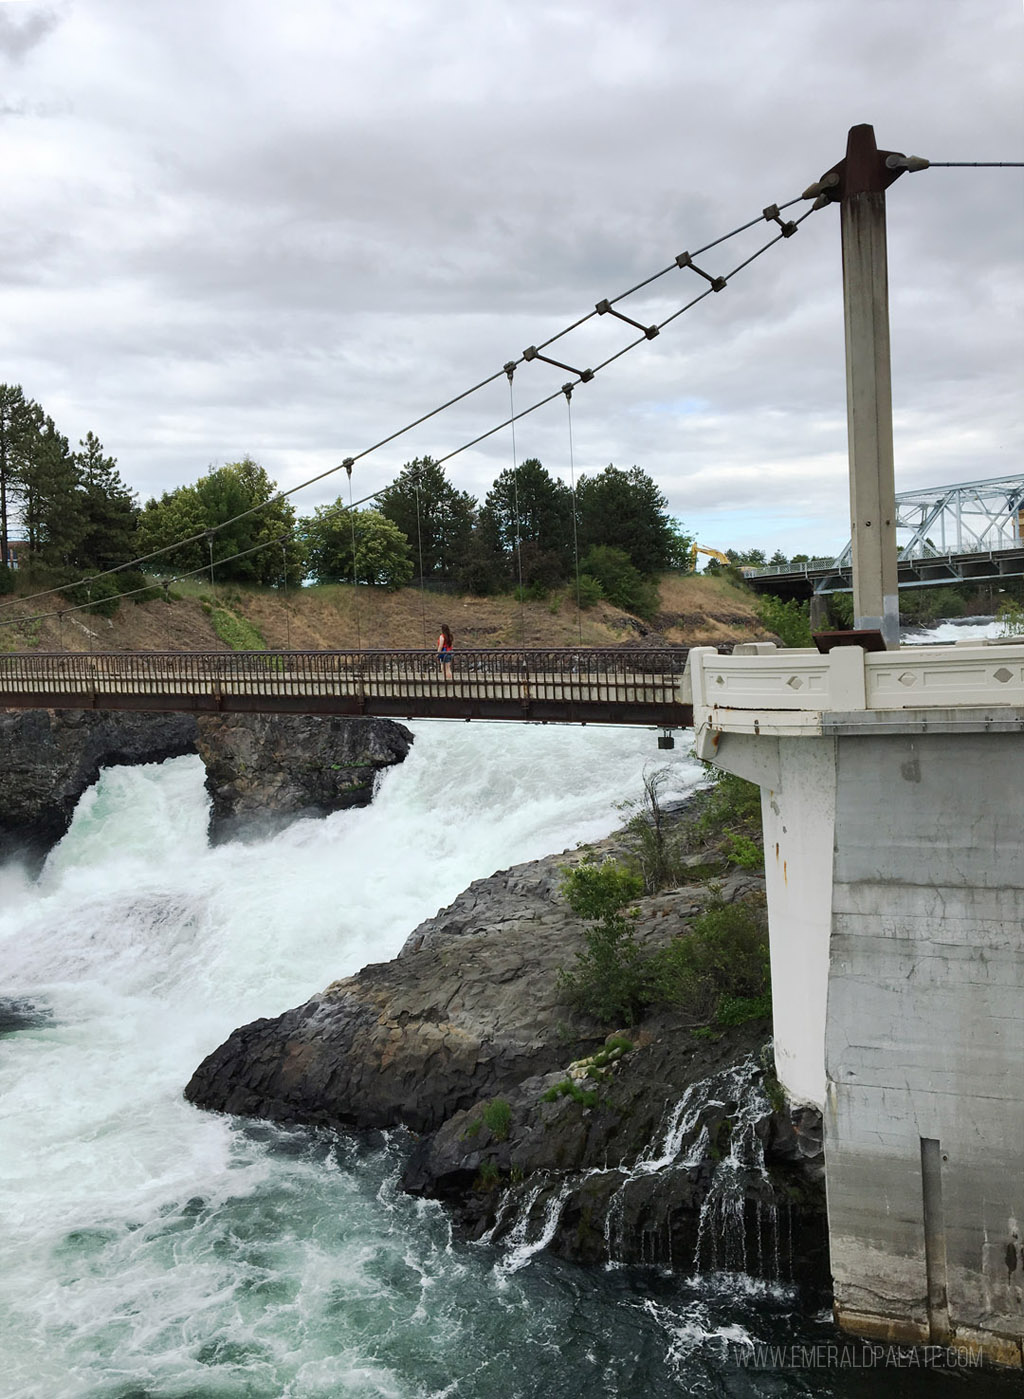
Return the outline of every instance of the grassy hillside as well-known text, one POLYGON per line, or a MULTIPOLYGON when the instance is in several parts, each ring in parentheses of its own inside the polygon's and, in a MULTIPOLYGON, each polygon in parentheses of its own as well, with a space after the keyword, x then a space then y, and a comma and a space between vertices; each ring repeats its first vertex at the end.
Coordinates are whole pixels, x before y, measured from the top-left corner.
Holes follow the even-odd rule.
POLYGON ((391 593, 377 588, 337 585, 306 588, 283 595, 278 591, 230 585, 175 584, 172 599, 140 603, 122 602, 110 619, 83 610, 31 620, 36 614, 55 612, 66 605, 57 596, 23 601, 31 589, 23 585, 15 595, 0 599, 0 623, 18 617, 16 625, 0 625, 0 650, 193 650, 235 648, 343 649, 352 647, 433 648, 441 622, 451 625, 457 647, 615 645, 653 635, 673 643, 704 644, 751 639, 766 635, 756 619, 753 596, 723 579, 670 575, 661 582, 659 615, 644 623, 603 602, 577 613, 573 589, 561 589, 542 602, 518 603, 514 598, 439 595, 410 588, 391 593))

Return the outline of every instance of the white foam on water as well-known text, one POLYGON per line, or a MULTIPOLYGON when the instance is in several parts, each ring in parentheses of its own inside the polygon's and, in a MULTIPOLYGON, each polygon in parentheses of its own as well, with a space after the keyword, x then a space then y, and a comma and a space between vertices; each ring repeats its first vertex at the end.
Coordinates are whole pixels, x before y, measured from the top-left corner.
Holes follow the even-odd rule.
MULTIPOLYGON (((460 1355, 466 1325, 483 1326, 471 1300, 482 1288, 497 1296, 486 1261, 454 1248, 444 1213, 396 1191, 397 1146, 345 1158, 333 1143, 199 1112, 180 1095, 195 1066, 238 1025, 300 1003, 335 978, 394 955, 415 925, 447 904, 476 877, 604 835, 620 822, 619 801, 640 797, 644 767, 664 765, 649 730, 423 723, 407 762, 383 776, 372 807, 296 823, 272 838, 209 847, 206 836, 208 805, 198 758, 106 772, 80 803, 71 829, 34 883, 16 866, 0 870, 0 953, 5 993, 52 1008, 52 1021, 0 1040, 0 1369, 12 1399, 64 1399, 145 1389, 175 1394, 406 1395, 446 1391, 436 1354, 460 1355)), ((690 791, 704 773, 680 745, 666 795, 690 791)), ((506 1285, 499 1306, 522 1308, 522 1294, 506 1285)))

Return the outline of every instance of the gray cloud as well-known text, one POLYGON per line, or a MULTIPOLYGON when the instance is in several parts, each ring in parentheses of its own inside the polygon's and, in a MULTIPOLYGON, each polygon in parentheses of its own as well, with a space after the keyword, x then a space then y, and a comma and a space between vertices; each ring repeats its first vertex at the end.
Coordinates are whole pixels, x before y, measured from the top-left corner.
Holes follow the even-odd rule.
POLYGON ((60 22, 60 14, 49 8, 32 7, 26 6, 24 14, 12 6, 0 8, 0 53, 14 62, 22 60, 52 32, 60 22))
MULTIPOLYGON (((48 42, 7 56, 22 119, 8 123, 0 214, 0 378, 24 383, 74 438, 95 429, 143 495, 192 479, 208 464, 252 452, 287 487, 376 441, 642 278, 801 189, 842 156, 849 125, 872 120, 880 144, 939 159, 1016 159, 1024 142, 1018 94, 1022 21, 1003 0, 946 0, 940 25, 933 0, 678 4, 641 0, 628 13, 612 0, 507 9, 461 0, 381 0, 374 8, 325 0, 137 3, 106 0, 66 11, 48 42)), ((732 535, 709 541, 809 547, 846 532, 845 388, 837 210, 824 209, 715 295, 576 391, 572 409, 576 470, 636 462, 652 472, 683 519, 732 535)), ((936 170, 901 178, 888 193, 896 441, 900 488, 1020 468, 1021 172, 936 170)), ((447 453, 508 414, 506 380, 359 463, 359 491, 379 488, 416 452, 447 453)), ((568 474, 567 410, 561 398, 518 425, 517 448, 568 474)), ((558 342, 551 354, 574 366, 597 364, 633 334, 605 316, 558 342)), ((511 458, 507 431, 452 459, 451 476, 479 496, 511 458)), ((670 315, 700 281, 675 269, 621 308, 645 323, 670 315)), ((565 372, 533 364, 516 373, 516 407, 559 388, 565 372)), ((701 261, 725 273, 767 234, 764 223, 701 261)), ((330 481, 296 501, 303 510, 338 493, 330 481)))

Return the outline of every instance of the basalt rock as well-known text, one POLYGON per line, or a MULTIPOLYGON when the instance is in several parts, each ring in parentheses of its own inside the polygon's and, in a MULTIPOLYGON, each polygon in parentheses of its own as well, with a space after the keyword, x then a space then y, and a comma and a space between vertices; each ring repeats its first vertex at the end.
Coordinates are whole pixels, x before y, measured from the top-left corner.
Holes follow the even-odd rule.
POLYGON ((119 711, 32 710, 0 712, 0 858, 19 856, 36 865, 67 831, 78 799, 105 767, 161 762, 169 758, 199 753, 207 766, 207 785, 213 800, 210 831, 218 838, 258 824, 365 804, 371 799, 375 773, 405 758, 411 742, 409 730, 388 720, 335 716, 171 714, 119 711))
MULTIPOLYGON (((762 1021, 699 1037, 683 1011, 650 1013, 608 1050, 605 1028, 580 1018, 568 1006, 557 975, 583 946, 584 930, 559 895, 562 869, 583 857, 575 850, 504 871, 470 886, 453 904, 419 926, 393 961, 369 966, 291 1011, 238 1029, 198 1067, 184 1094, 198 1106, 285 1122, 360 1128, 408 1127, 419 1135, 402 1178, 406 1191, 445 1200, 470 1237, 531 1241, 583 1263, 610 1258, 693 1266, 703 1225, 718 1202, 718 1169, 742 1134, 749 1160, 737 1159, 732 1252, 776 1277, 791 1269, 820 1276, 825 1258, 823 1175, 812 1122, 803 1119, 795 1130, 779 1101, 764 1048, 770 1027, 762 1021), (663 1148, 684 1100, 687 1139, 663 1148)), ((653 950, 684 932, 710 896, 704 885, 685 886, 640 900, 636 934, 640 946, 653 950)), ((736 872, 723 878, 719 898, 757 897, 764 881, 736 872)), ((592 851, 599 858, 622 848, 613 837, 592 851)))
POLYGON ((207 771, 206 785, 212 799, 211 835, 221 841, 248 829, 261 832, 304 814, 324 814, 370 803, 377 772, 404 760, 413 741, 409 729, 388 719, 335 716, 247 714, 207 714, 198 717, 198 751, 207 771))
POLYGON ((55 710, 0 711, 0 855, 20 855, 35 863, 66 833, 79 797, 97 780, 102 767, 156 762, 196 752, 196 717, 185 714, 153 714, 128 712, 55 710))

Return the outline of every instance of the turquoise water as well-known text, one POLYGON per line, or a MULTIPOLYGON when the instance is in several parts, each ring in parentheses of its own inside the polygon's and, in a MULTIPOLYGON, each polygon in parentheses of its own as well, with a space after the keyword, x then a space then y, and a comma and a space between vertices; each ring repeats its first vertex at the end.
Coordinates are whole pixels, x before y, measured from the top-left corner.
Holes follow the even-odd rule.
MULTIPOLYGON (((230 1119, 194 1110, 180 1094, 195 1065, 238 1024, 297 1004, 335 978, 395 954, 411 928, 483 874, 607 833, 619 820, 616 803, 640 792, 644 766, 659 763, 653 732, 422 723, 409 761, 384 777, 372 808, 296 824, 270 840, 208 848, 202 766, 194 759, 104 773, 36 883, 15 866, 0 869, 0 945, 5 993, 37 1009, 24 1028, 0 1037, 0 1392, 8 1399, 316 1399, 320 1396, 393 1396, 397 1399, 627 1396, 966 1392, 958 1377, 839 1367, 812 1349, 773 1360, 755 1346, 836 1343, 827 1315, 808 1313, 806 1298, 736 1277, 691 1280, 651 1270, 581 1270, 538 1253, 516 1271, 499 1250, 453 1240, 444 1210, 396 1188, 410 1140, 403 1131, 355 1138, 230 1119)), ((688 791, 701 775, 682 744, 672 755, 674 791, 688 791)))

